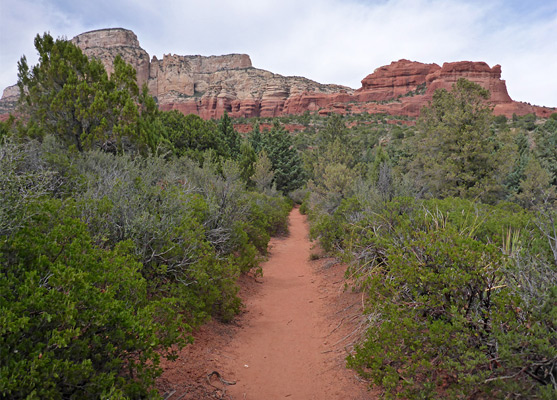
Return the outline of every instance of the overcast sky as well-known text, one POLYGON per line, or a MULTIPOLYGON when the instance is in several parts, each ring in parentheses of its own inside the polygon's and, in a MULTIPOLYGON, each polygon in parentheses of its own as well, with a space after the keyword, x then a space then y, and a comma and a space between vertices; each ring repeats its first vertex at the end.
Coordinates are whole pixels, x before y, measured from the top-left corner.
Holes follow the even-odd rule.
POLYGON ((438 63, 466 60, 487 62, 491 66, 499 63, 511 97, 515 100, 557 108, 557 0, 276 0, 0 0, 0 90, 17 81, 17 62, 24 53, 32 65, 37 61, 33 40, 37 33, 49 32, 55 37, 64 36, 68 38, 89 30, 113 27, 132 29, 137 35, 141 45, 152 57, 170 53, 185 55, 216 55, 234 53, 248 53, 254 66, 284 75, 304 76, 322 83, 334 83, 359 88, 361 80, 380 66, 402 58, 428 63, 438 63))

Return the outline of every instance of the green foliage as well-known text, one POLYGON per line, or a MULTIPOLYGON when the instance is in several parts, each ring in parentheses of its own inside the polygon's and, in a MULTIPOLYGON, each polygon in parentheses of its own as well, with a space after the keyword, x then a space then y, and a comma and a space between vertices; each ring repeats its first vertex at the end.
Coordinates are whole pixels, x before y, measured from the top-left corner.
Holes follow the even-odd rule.
POLYGON ((147 284, 139 272, 141 266, 131 254, 131 242, 121 242, 112 250, 103 250, 93 244, 85 224, 78 219, 76 206, 71 201, 64 205, 60 201, 45 200, 27 204, 31 218, 12 235, 3 237, 0 243, 0 267, 3 278, 0 283, 0 308, 2 312, 0 334, 0 371, 0 393, 10 398, 54 398, 143 397, 155 394, 149 389, 158 375, 159 351, 180 340, 178 328, 181 319, 162 302, 147 301, 147 284))
POLYGON ((169 160, 159 157, 140 158, 97 151, 70 153, 55 144, 55 138, 48 135, 40 145, 36 140, 18 144, 9 139, 0 145, 0 265, 4 279, 0 282, 2 318, 0 336, 2 342, 0 394, 12 398, 30 397, 49 398, 147 397, 156 395, 152 390, 153 379, 159 375, 158 357, 167 353, 170 357, 187 339, 190 328, 212 316, 228 321, 239 311, 236 280, 241 272, 258 268, 259 254, 264 254, 271 234, 279 234, 285 230, 290 203, 281 197, 246 192, 236 163, 229 160, 223 163, 223 176, 209 160, 200 168, 197 161, 187 159, 169 160))
POLYGON ((135 79, 135 70, 118 56, 114 61, 114 72, 109 78, 102 64, 95 60, 88 60, 78 47, 66 40, 55 40, 48 34, 35 37, 35 46, 39 54, 39 63, 31 68, 27 64, 26 58, 22 57, 18 65, 18 85, 20 89, 21 110, 27 116, 29 129, 37 129, 43 133, 57 136, 67 145, 75 148, 81 152, 86 149, 98 148, 112 152, 122 151, 138 141, 138 128, 137 123, 139 116, 137 104, 139 92, 135 79))
POLYGON ((505 181, 507 196, 511 197, 519 191, 520 182, 524 177, 524 172, 527 165, 530 160, 531 156, 528 140, 528 137, 522 132, 520 132, 515 139, 518 154, 514 165, 511 171, 505 181))
POLYGON ((11 114, 7 121, 0 121, 0 143, 4 140, 10 136, 14 128, 15 122, 15 118, 11 114))
POLYGON ((333 142, 337 139, 342 140, 346 138, 347 134, 347 129, 341 115, 333 113, 327 119, 327 124, 325 128, 319 131, 318 136, 318 141, 320 146, 333 142))
POLYGON ((202 163, 205 151, 210 150, 214 151, 218 156, 225 156, 229 153, 225 146, 225 142, 216 124, 211 121, 205 121, 198 116, 191 114, 186 116, 178 111, 174 110, 166 112, 159 112, 155 122, 156 126, 159 130, 159 135, 161 139, 160 145, 164 147, 166 145, 173 154, 178 157, 182 157, 186 156, 202 163))
POLYGON ((381 167, 389 163, 389 157, 387 153, 383 151, 382 147, 380 145, 377 149, 374 159, 369 172, 369 178, 372 182, 377 183, 379 179, 381 167))
POLYGON ((254 183, 250 178, 255 174, 257 159, 257 155, 250 143, 245 139, 241 144, 240 149, 239 164, 241 171, 241 177, 243 181, 249 187, 253 187, 254 183))
POLYGON ((351 362, 367 367, 375 382, 385 383, 385 390, 392 392, 400 391, 405 396, 413 398, 418 396, 433 397, 437 387, 448 384, 447 393, 454 395, 471 392, 490 375, 482 369, 488 369, 488 357, 495 355, 488 339, 495 307, 502 306, 509 300, 505 294, 496 289, 502 281, 503 257, 495 246, 484 245, 449 229, 441 229, 418 231, 395 248, 388 247, 384 270, 372 275, 369 284, 370 301, 383 322, 368 332, 365 344, 357 350, 358 355, 351 362), (494 305, 495 297, 502 303, 494 305))
POLYGON ((505 126, 507 123, 507 119, 505 115, 498 115, 494 117, 493 120, 494 123, 500 126, 505 126))
POLYGON ((45 161, 37 156, 40 152, 40 148, 36 142, 32 142, 19 145, 10 138, 0 144, 0 199, 0 235, 6 235, 20 228, 30 216, 27 207, 27 203, 59 190, 60 183, 55 173, 49 169, 45 161))
POLYGON ((246 231, 251 243, 253 243, 257 250, 263 254, 267 254, 267 247, 270 237, 288 233, 288 216, 292 207, 291 203, 279 197, 271 197, 267 195, 259 193, 252 193, 249 197, 249 218, 250 224, 246 226, 246 231))
POLYGON ((411 199, 397 198, 390 202, 374 203, 376 208, 367 212, 365 202, 347 198, 333 215, 320 214, 313 216, 312 234, 319 238, 325 250, 331 251, 352 264, 347 274, 367 295, 368 328, 365 337, 348 361, 350 366, 382 387, 386 398, 397 396, 408 398, 459 398, 474 395, 502 398, 509 395, 540 398, 551 391, 545 385, 555 388, 553 370, 557 353, 553 295, 557 275, 552 267, 543 233, 537 228, 532 215, 513 204, 502 204, 494 207, 451 198, 418 202, 411 199))
MULTIPOLYGON (((160 374, 159 357, 174 357, 180 347, 191 340, 190 330, 212 316, 228 322, 241 309, 236 282, 239 274, 257 268, 266 251, 270 235, 286 233, 288 213, 293 204, 265 184, 264 193, 247 192, 246 186, 257 173, 257 155, 247 142, 242 146, 227 114, 216 124, 193 115, 185 116, 177 112, 159 112, 145 85, 140 93, 133 68, 117 56, 110 79, 100 62, 87 59, 75 45, 47 34, 35 40, 40 62, 30 69, 24 57, 19 63, 19 82, 24 122, 0 124, 0 360, 0 398, 155 398, 154 381, 160 374)), ((286 154, 278 143, 270 142, 278 159, 286 154)), ((274 173, 259 164, 259 172, 272 178, 274 173)))
MULTIPOLYGON (((216 166, 207 161, 202 168, 194 161, 183 159, 169 162, 157 157, 136 160, 126 156, 116 157, 96 151, 84 158, 79 168, 87 183, 85 191, 77 196, 83 204, 83 216, 99 244, 111 248, 121 240, 133 240, 135 251, 143 265, 141 272, 148 279, 150 291, 178 298, 193 325, 212 315, 228 319, 239 309, 235 281, 240 272, 257 266, 257 249, 264 252, 273 229, 265 222, 274 214, 267 210, 267 215, 250 213, 249 196, 240 177, 241 170, 235 162, 225 161, 223 166, 224 176, 217 173, 216 166), (251 228, 263 229, 264 234, 250 236, 251 228)), ((271 204, 283 204, 285 199, 264 197, 271 204)), ((281 214, 282 221, 287 217, 281 214)), ((265 203, 260 199, 261 207, 265 203)))
POLYGON ((290 133, 286 132, 277 122, 270 131, 262 135, 262 142, 261 147, 267 154, 271 162, 274 175, 274 182, 278 190, 287 193, 302 186, 304 181, 304 175, 301 160, 296 150, 293 146, 293 142, 290 133))
POLYGON ((439 90, 435 92, 431 105, 423 109, 418 125, 418 130, 415 140, 416 151, 411 171, 413 177, 424 185, 433 196, 443 197, 458 196, 468 198, 478 197, 491 202, 501 189, 500 184, 501 171, 507 172, 507 163, 513 162, 502 142, 498 143, 497 138, 491 133, 490 126, 492 118, 490 105, 485 104, 490 92, 478 85, 461 78, 453 87, 453 91, 439 90))
POLYGON ((227 112, 225 111, 218 124, 220 135, 225 144, 225 147, 227 152, 227 156, 233 158, 237 158, 240 148, 240 137, 238 133, 234 128, 232 121, 229 116, 227 112))
POLYGON ((523 116, 518 116, 515 114, 513 114, 513 126, 517 128, 522 129, 529 131, 535 130, 536 126, 536 120, 537 118, 535 114, 531 113, 532 114, 527 114, 523 116))
POLYGON ((552 185, 557 187, 557 119, 548 119, 544 124, 537 127, 534 132, 536 139, 536 147, 535 152, 541 164, 550 174, 552 185))
POLYGON ((255 187, 259 192, 264 193, 272 193, 276 186, 277 185, 273 186, 273 182, 275 174, 272 169, 272 164, 265 150, 261 150, 257 157, 256 164, 255 162, 253 173, 250 177, 251 181, 254 183, 255 187))
POLYGON ((250 133, 248 139, 254 150, 258 155, 261 150, 262 150, 262 141, 263 141, 261 132, 259 122, 256 120, 253 125, 252 131, 250 133))
POLYGON ((555 265, 557 265, 557 188, 551 184, 550 173, 540 165, 536 159, 531 159, 527 166, 524 173, 525 177, 520 183, 520 192, 515 198, 525 206, 532 209, 536 217, 534 221, 538 227, 543 233, 547 239, 552 252, 555 265))
POLYGON ((516 196, 519 202, 525 207, 529 208, 549 202, 553 202, 555 195, 555 188, 551 186, 551 176, 549 172, 541 166, 540 162, 536 159, 532 157, 528 162, 524 169, 523 178, 520 182, 519 192, 516 196))
POLYGON ((308 185, 313 194, 313 202, 319 202, 324 209, 331 211, 338 207, 341 201, 352 194, 353 187, 358 178, 363 172, 363 165, 358 155, 358 143, 349 134, 342 117, 335 115, 328 116, 326 128, 319 131, 316 140, 318 146, 306 154, 305 160, 307 169, 311 178, 308 185))

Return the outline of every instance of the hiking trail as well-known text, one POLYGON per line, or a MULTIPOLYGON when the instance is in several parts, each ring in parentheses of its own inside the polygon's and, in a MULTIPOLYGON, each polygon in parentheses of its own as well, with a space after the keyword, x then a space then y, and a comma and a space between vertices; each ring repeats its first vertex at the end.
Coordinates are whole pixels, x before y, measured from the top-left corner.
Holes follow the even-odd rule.
POLYGON ((356 377, 355 372, 345 368, 345 358, 361 331, 362 307, 361 294, 344 291, 344 267, 329 260, 310 261, 311 247, 306 219, 296 207, 289 215, 289 235, 271 239, 268 261, 262 264, 263 278, 245 278, 241 280, 241 295, 245 304, 245 311, 232 326, 215 322, 208 323, 195 334, 196 342, 181 352, 176 363, 164 363, 165 372, 157 385, 168 400, 183 399, 216 398, 239 400, 263 400, 286 399, 292 400, 329 399, 356 400, 377 398, 376 393, 368 390, 368 385, 356 377))

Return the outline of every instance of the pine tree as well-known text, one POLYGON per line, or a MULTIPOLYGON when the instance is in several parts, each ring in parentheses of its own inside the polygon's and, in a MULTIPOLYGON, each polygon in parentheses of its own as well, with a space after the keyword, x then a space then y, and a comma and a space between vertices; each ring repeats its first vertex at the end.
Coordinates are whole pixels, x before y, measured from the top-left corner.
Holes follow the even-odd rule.
POLYGON ((240 138, 237 131, 235 130, 231 119, 226 111, 225 111, 218 124, 220 134, 227 150, 227 154, 232 158, 237 158, 239 153, 240 147, 240 138))
POLYGON ((490 193, 499 190, 497 186, 498 173, 504 164, 498 146, 497 139, 492 133, 490 126, 492 119, 492 108, 487 102, 490 96, 489 91, 476 84, 461 78, 453 87, 452 92, 442 89, 435 91, 431 105, 423 109, 421 118, 418 122, 418 130, 415 140, 416 157, 411 167, 413 177, 427 187, 432 195, 443 197, 452 196, 470 198, 481 197, 485 199, 489 198, 490 193))
POLYGON ((276 120, 271 131, 263 135, 262 142, 262 147, 267 153, 272 164, 272 168, 275 175, 275 182, 278 190, 285 192, 289 192, 302 186, 304 181, 304 177, 301 158, 293 146, 293 142, 291 136, 280 125, 276 120))
POLYGON ((255 121, 253 125, 252 130, 249 136, 249 140, 251 145, 256 153, 260 152, 262 148, 262 133, 261 135, 260 125, 258 121, 255 121))
POLYGON ((247 140, 243 140, 240 146, 240 156, 238 161, 240 169, 240 175, 242 179, 246 184, 247 187, 253 187, 253 182, 250 178, 254 175, 257 160, 257 156, 251 144, 247 140))

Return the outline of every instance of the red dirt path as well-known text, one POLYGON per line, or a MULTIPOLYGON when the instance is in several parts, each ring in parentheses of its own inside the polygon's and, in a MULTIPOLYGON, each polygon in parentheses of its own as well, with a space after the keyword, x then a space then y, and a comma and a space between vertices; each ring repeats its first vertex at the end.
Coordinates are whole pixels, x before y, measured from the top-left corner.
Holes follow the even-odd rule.
POLYGON ((345 368, 345 358, 361 329, 357 328, 361 320, 361 295, 343 291, 343 267, 328 260, 309 261, 311 248, 305 218, 295 208, 290 215, 290 234, 286 237, 272 239, 269 260, 263 264, 263 278, 258 278, 259 283, 245 277, 240 281, 245 310, 233 326, 212 322, 197 331, 195 343, 182 351, 177 362, 163 364, 165 371, 157 386, 167 400, 189 399, 204 399, 263 400, 286 399, 292 400, 329 399, 356 400, 377 398, 376 394, 367 390, 368 385, 357 378, 354 372, 345 368), (213 371, 217 371, 225 381, 236 381, 236 385, 225 385, 216 376, 206 377, 213 371))

